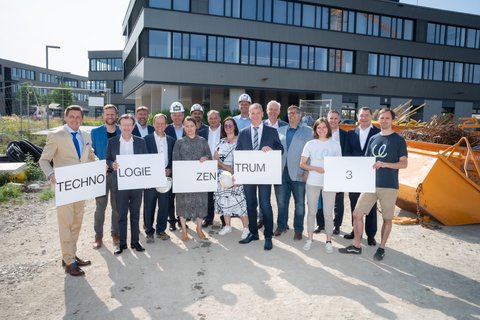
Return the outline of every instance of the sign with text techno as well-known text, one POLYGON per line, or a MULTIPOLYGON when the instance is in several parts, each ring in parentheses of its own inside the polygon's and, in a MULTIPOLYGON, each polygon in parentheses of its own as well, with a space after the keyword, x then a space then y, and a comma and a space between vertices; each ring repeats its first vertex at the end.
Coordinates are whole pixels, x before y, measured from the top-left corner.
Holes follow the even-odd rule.
POLYGON ((276 150, 266 152, 260 151, 234 151, 234 175, 236 184, 281 184, 282 180, 282 158, 281 151, 276 150))
POLYGON ((117 155, 116 160, 119 165, 118 171, 116 170, 118 181, 118 189, 123 190, 142 189, 147 188, 164 187, 166 186, 165 165, 163 154, 135 154, 133 155, 117 155))
POLYGON ((373 166, 375 162, 375 157, 324 157, 324 167, 325 171, 324 176, 324 190, 332 192, 375 192, 375 170, 373 166))
POLYGON ((217 191, 217 178, 218 162, 215 160, 209 160, 202 162, 197 160, 193 161, 173 161, 172 167, 173 185, 173 193, 183 193, 206 192, 212 192, 217 191))
POLYGON ((100 160, 76 165, 60 167, 55 168, 55 177, 57 182, 55 185, 55 202, 56 206, 59 206, 68 204, 83 200, 92 199, 106 194, 106 160, 100 160))

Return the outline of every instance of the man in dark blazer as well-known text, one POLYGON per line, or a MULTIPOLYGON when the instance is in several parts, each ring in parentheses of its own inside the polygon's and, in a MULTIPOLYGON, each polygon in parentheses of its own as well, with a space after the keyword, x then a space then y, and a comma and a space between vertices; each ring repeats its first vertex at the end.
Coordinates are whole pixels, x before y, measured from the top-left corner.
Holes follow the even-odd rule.
MULTIPOLYGON (((119 214, 119 230, 120 240, 119 245, 115 247, 114 254, 121 254, 127 247, 127 223, 128 211, 130 211, 131 247, 140 252, 145 250, 139 241, 139 222, 140 210, 142 199, 143 189, 123 190, 118 190, 118 182, 117 173, 113 172, 112 183, 113 189, 116 194, 117 207, 119 214)), ((121 134, 108 140, 107 147, 106 158, 107 166, 114 171, 118 171, 119 165, 116 159, 118 155, 147 154, 146 142, 143 138, 133 135, 132 132, 135 125, 135 118, 130 114, 124 114, 119 118, 118 123, 120 128, 121 134)))
MULTIPOLYGON (((173 122, 167 126, 165 130, 165 135, 172 137, 175 141, 182 138, 185 134, 183 127, 184 114, 185 110, 182 104, 178 101, 174 101, 170 106, 170 115, 173 122)), ((170 199, 169 212, 169 216, 168 221, 170 225, 169 230, 174 232, 176 229, 176 223, 178 222, 180 228, 180 221, 175 216, 175 194, 171 193, 170 199)))
MULTIPOLYGON (((154 243, 154 233, 158 239, 167 240, 171 238, 165 233, 169 211, 170 201, 172 190, 162 193, 157 191, 156 188, 152 188, 144 190, 144 220, 147 243, 154 243), (155 218, 155 210, 158 202, 158 209, 156 223, 156 228, 152 228, 155 218)), ((165 134, 165 129, 167 125, 167 118, 164 114, 160 113, 154 116, 153 121, 155 132, 144 137, 148 153, 153 154, 159 154, 163 156, 165 161, 165 173, 166 177, 171 177, 172 169, 172 154, 175 141, 173 138, 165 134)))
MULTIPOLYGON (((246 244, 259 239, 257 221, 257 204, 259 203, 263 214, 264 224, 265 227, 264 232, 265 239, 264 250, 271 250, 273 247, 272 241, 273 231, 273 213, 270 199, 271 197, 271 185, 259 185, 247 184, 243 186, 246 199, 249 222, 249 235, 239 243, 246 244), (259 197, 257 200, 257 188, 259 197)), ((273 150, 281 150, 283 154, 283 148, 276 129, 264 125, 262 120, 263 116, 263 108, 259 103, 253 103, 249 109, 249 117, 251 121, 251 125, 240 131, 237 141, 236 150, 260 150, 266 152, 273 150)))
MULTIPOLYGON (((381 131, 379 129, 371 124, 373 115, 371 109, 368 107, 363 107, 359 109, 357 116, 359 124, 357 128, 350 130, 347 134, 345 149, 345 156, 365 156, 366 148, 371 137, 381 131)), ((375 236, 377 231, 377 207, 375 203, 370 212, 366 217, 365 224, 365 231, 367 235, 367 239, 368 245, 375 246, 376 244, 375 236)), ((349 192, 349 197, 351 205, 351 212, 353 213, 358 199, 360 195, 360 193, 349 192)), ((354 239, 354 233, 353 229, 351 233, 344 235, 344 238, 349 239, 354 239)))
POLYGON ((145 106, 140 106, 136 108, 135 116, 136 118, 136 123, 133 130, 132 134, 139 137, 145 137, 145 136, 154 132, 154 130, 153 126, 147 124, 147 122, 149 114, 149 109, 145 106))
MULTIPOLYGON (((341 129, 339 126, 341 119, 340 113, 336 110, 330 110, 327 116, 327 119, 331 128, 332 134, 332 139, 340 144, 342 152, 343 156, 345 153, 346 138, 347 132, 341 129)), ((344 192, 338 192, 335 197, 334 216, 334 227, 333 234, 340 234, 340 228, 343 222, 344 210, 344 192)), ((317 225, 314 231, 316 233, 320 233, 323 228, 324 230, 324 219, 323 206, 318 209, 316 219, 317 225)))

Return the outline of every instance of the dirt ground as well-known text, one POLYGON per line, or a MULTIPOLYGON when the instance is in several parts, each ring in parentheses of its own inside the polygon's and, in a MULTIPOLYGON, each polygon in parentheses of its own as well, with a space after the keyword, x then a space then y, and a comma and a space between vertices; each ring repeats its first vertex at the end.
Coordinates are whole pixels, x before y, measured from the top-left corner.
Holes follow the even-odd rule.
MULTIPOLYGON (((376 262, 372 259, 375 249, 364 244, 362 256, 340 255, 336 249, 350 243, 341 236, 350 230, 350 213, 346 212, 340 236, 334 236, 335 253, 327 254, 324 250, 325 234, 315 235, 312 251, 302 251, 303 242, 293 241, 293 230, 274 239, 274 249, 269 252, 263 251, 263 240, 246 245, 238 244, 241 231, 239 218, 233 220, 234 231, 226 236, 219 236, 220 223, 218 217, 213 227, 208 228, 209 241, 200 241, 189 228, 193 240, 186 243, 181 241, 179 231, 169 232, 171 240, 163 241, 157 238, 154 244, 147 244, 142 234, 141 239, 147 250, 141 254, 129 249, 118 257, 113 255, 111 239, 106 238, 105 246, 98 250, 92 249, 94 200, 87 203, 79 245, 78 256, 92 260, 92 266, 84 268, 87 276, 76 278, 66 275, 61 267, 60 253, 55 209, 52 201, 46 204, 36 202, 16 208, 6 206, 0 207, 0 319, 246 319, 382 319, 480 319, 480 225, 453 227, 444 227, 440 230, 431 230, 415 225, 404 226, 394 225, 383 262, 376 262)), ((107 214, 106 231, 110 227, 107 214)))

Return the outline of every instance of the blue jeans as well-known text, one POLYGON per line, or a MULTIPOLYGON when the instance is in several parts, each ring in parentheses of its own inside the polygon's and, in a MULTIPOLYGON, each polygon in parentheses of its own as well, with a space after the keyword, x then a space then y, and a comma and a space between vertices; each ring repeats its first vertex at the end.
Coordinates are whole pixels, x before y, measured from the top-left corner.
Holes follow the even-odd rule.
POLYGON ((246 198, 247 210, 249 221, 249 231, 254 235, 258 236, 257 217, 257 207, 259 201, 261 210, 263 214, 264 228, 264 234, 265 238, 272 238, 273 234, 273 213, 271 204, 270 200, 271 194, 271 185, 249 185, 245 184, 244 187, 244 193, 246 198), (258 189, 259 200, 258 202, 257 197, 257 187, 258 189))
POLYGON ((171 191, 165 193, 161 193, 157 192, 155 188, 145 189, 144 194, 144 212, 143 214, 145 226, 146 227, 145 231, 147 235, 152 235, 156 232, 158 234, 166 230, 170 204, 170 197, 171 191), (156 223, 156 228, 152 228, 155 220, 155 210, 157 206, 158 202, 158 207, 156 223))
POLYGON ((278 209, 277 225, 279 229, 286 230, 288 225, 288 211, 291 194, 293 194, 295 207, 294 214, 294 228, 295 232, 303 232, 304 228, 305 206, 305 182, 299 181, 293 181, 290 177, 286 166, 282 175, 282 185, 274 185, 278 209))

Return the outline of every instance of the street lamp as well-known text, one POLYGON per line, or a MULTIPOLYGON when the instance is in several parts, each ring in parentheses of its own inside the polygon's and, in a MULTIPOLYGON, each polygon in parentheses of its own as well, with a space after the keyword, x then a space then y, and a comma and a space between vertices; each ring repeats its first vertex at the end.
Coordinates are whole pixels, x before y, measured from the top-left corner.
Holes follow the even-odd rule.
MULTIPOLYGON (((48 61, 49 61, 48 56, 48 49, 60 49, 60 46, 58 46, 46 45, 46 70, 47 84, 49 79, 49 75, 48 68, 49 70, 48 61)), ((49 109, 48 94, 48 90, 47 88, 46 102, 47 128, 48 130, 49 128, 49 109)))

